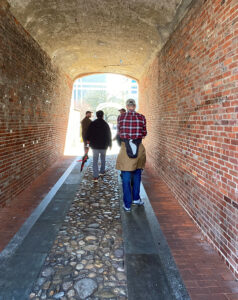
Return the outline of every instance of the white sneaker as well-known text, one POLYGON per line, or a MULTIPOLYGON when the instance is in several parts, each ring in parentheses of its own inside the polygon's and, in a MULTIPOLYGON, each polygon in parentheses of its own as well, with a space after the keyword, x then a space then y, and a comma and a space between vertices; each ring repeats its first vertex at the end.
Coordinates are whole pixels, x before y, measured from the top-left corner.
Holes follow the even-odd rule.
POLYGON ((144 205, 144 202, 140 199, 136 200, 133 200, 132 203, 133 205, 137 205, 142 206, 144 205))
POLYGON ((130 212, 131 210, 131 208, 127 208, 124 204, 123 207, 126 212, 130 212))

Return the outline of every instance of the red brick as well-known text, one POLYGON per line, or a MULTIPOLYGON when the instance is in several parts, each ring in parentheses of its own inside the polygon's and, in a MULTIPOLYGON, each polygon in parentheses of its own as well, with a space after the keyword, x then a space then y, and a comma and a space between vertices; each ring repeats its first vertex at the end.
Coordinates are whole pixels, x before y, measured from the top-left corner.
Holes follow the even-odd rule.
POLYGON ((200 228, 209 236, 217 251, 223 254, 228 265, 238 276, 237 255, 237 244, 235 231, 238 227, 237 208, 232 205, 238 186, 237 173, 238 143, 238 124, 238 94, 237 83, 238 79, 237 66, 238 57, 237 52, 237 38, 235 24, 230 21, 238 12, 238 7, 234 1, 225 1, 221 6, 221 1, 211 1, 202 1, 190 10, 162 50, 146 71, 140 82, 140 109, 147 117, 148 135, 144 142, 146 147, 148 161, 168 185, 182 205, 188 211, 200 228), (212 33, 210 40, 206 39, 208 27, 212 33), (188 65, 184 53, 189 53, 191 57, 188 65), (211 24, 217 24, 217 20, 223 20, 216 27, 211 24), (224 196, 230 199, 229 203, 224 200, 224 196), (227 235, 226 228, 232 233, 227 235), (187 87, 194 87, 193 91, 187 87), (222 219, 222 227, 220 223, 222 219))
POLYGON ((3 60, 4 68, 1 68, 1 80, 0 93, 1 105, 0 109, 1 127, 0 134, 4 147, 0 151, 0 161, 1 171, 0 184, 1 188, 0 195, 0 207, 5 205, 13 200, 15 196, 25 189, 31 182, 43 172, 59 157, 63 154, 68 119, 69 103, 72 85, 69 87, 69 79, 51 64, 51 60, 47 55, 23 28, 12 16, 9 11, 2 11, 0 7, 1 14, 0 23, 0 52, 4 53, 3 60), (2 105, 5 105, 5 111, 2 110, 2 105), (50 103, 45 102, 50 100, 50 103))

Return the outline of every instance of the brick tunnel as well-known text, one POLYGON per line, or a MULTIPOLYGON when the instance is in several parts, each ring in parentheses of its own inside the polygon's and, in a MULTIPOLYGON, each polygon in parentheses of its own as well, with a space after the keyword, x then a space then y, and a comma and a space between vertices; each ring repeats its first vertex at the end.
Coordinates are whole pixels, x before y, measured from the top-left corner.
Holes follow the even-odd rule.
MULTIPOLYGON (((238 287, 236 279, 238 275, 238 82, 238 0, 174 0, 170 1, 100 0, 36 1, 0 0, 0 198, 1 250, 9 243, 9 227, 14 227, 15 234, 28 216, 25 209, 18 209, 22 215, 18 221, 14 215, 17 200, 35 208, 72 162, 72 158, 63 157, 73 81, 80 76, 98 73, 112 73, 125 75, 137 79, 139 84, 139 110, 146 116, 148 135, 144 142, 147 155, 147 164, 143 179, 146 194, 163 231, 183 281, 191 299, 238 299, 238 287), (183 246, 194 238, 203 249, 193 251, 183 246), (218 264, 200 251, 210 252, 218 256, 218 264), (26 199, 28 192, 40 186, 44 193, 40 196, 36 190, 26 199), (213 261, 213 266, 209 268, 209 260, 213 261), (191 260, 186 264, 185 256, 191 260), (3 224, 9 224, 7 230, 3 224), (208 277, 213 273, 215 277, 208 277)), ((87 299, 73 293, 79 290, 78 286, 70 293, 59 292, 33 299, 87 299)), ((126 295, 115 296, 106 293, 88 299, 127 299, 126 295)), ((172 297, 163 295, 158 298, 153 295, 148 299, 188 299, 187 296, 176 297, 176 292, 172 297)), ((0 294, 0 299, 26 299, 17 295, 0 294)), ((129 299, 146 299, 131 292, 129 299)), ((0 287, 5 275, 0 273, 0 287)))

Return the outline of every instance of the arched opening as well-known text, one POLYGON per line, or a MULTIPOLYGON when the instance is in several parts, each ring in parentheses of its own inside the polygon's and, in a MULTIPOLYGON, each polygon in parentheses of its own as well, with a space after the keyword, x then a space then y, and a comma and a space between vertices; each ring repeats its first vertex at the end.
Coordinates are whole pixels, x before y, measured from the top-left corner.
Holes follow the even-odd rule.
MULTIPOLYGON (((9 203, 35 179, 59 158, 63 152, 68 121, 68 112, 72 80, 79 74, 83 77, 96 72, 124 74, 128 76, 134 76, 140 80, 140 110, 147 118, 148 136, 145 141, 148 163, 170 188, 178 201, 190 215, 225 260, 234 273, 238 274, 237 253, 237 193, 238 189, 237 150, 237 29, 237 8, 236 1, 193 1, 189 0, 159 1, 104 1, 89 0, 85 1, 60 1, 56 6, 56 1, 16 0, 0 0, 0 32, 2 40, 0 47, 1 150, 0 207, 9 203)), ((69 133, 75 134, 76 140, 80 142, 79 131, 72 121, 69 133)), ((75 123, 79 125, 86 108, 79 118, 75 117, 75 123)))
MULTIPOLYGON (((67 155, 82 155, 83 151, 80 122, 85 116, 85 112, 89 110, 93 112, 92 120, 96 118, 96 111, 100 110, 104 110, 104 118, 108 123, 111 129, 112 135, 112 139, 116 134, 116 127, 117 117, 119 113, 118 110, 121 108, 125 108, 125 101, 129 98, 134 98, 138 104, 138 84, 136 80, 130 77, 118 74, 104 73, 92 74, 80 77, 75 80, 73 85, 69 118, 64 154, 67 155)), ((116 142, 114 142, 110 153, 117 153, 118 149, 116 142)))

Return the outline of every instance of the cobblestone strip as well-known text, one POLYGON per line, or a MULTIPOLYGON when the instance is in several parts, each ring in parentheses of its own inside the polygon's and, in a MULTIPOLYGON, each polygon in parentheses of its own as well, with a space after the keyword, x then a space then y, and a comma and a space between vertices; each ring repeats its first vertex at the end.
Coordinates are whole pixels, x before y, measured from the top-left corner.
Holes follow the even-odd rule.
POLYGON ((124 267, 124 259, 119 202, 120 193, 118 185, 118 178, 116 170, 114 169, 115 163, 114 159, 107 158, 107 172, 103 179, 101 178, 98 183, 92 182, 92 167, 90 165, 79 187, 78 191, 70 209, 64 221, 57 237, 41 271, 40 275, 31 292, 29 299, 39 300, 42 299, 55 299, 68 300, 85 299, 89 300, 94 299, 114 299, 123 300, 127 299, 127 292, 126 277, 124 267))

